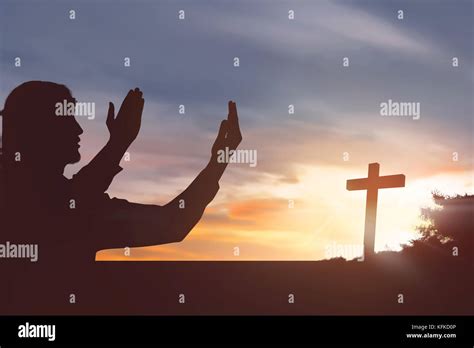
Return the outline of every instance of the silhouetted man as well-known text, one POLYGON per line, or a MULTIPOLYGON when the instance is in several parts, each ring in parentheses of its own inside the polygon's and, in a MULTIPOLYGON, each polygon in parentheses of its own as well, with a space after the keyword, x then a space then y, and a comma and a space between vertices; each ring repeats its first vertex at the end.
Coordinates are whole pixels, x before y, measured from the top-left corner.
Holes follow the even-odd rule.
MULTIPOLYGON (((116 174, 121 171, 119 163, 125 152, 138 135, 144 103, 142 93, 138 88, 128 92, 116 116, 113 103, 109 104, 107 123, 111 138, 92 161, 69 180, 63 176, 65 166, 79 161, 79 137, 83 131, 73 116, 56 116, 56 103, 76 102, 66 86, 50 82, 30 81, 15 88, 8 97, 3 111, 2 200, 1 242, 38 244, 39 252, 38 262, 34 264, 19 260, 5 260, 1 261, 12 278, 10 298, 17 294, 19 287, 40 286, 42 281, 71 281, 77 284, 94 281, 87 276, 98 250, 107 248, 147 246, 182 241, 200 219, 206 206, 215 196, 219 188, 218 182, 226 167, 227 163, 217 163, 217 151, 223 148, 236 149, 242 138, 239 127, 235 102, 229 102, 229 112, 227 120, 222 121, 218 134, 211 151, 210 161, 185 191, 164 206, 131 203, 122 199, 110 198, 105 192, 116 174)), ((45 287, 41 295, 46 297, 51 288, 45 287)))

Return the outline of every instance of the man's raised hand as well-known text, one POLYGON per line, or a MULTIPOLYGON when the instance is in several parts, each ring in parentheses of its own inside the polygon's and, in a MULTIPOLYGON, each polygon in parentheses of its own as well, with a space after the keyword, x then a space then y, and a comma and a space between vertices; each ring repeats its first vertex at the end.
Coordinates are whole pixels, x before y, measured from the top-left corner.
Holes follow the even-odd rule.
POLYGON ((114 117, 114 104, 110 101, 106 124, 110 134, 110 141, 115 144, 121 145, 127 148, 135 140, 140 130, 141 120, 144 104, 144 100, 142 96, 142 92, 137 88, 134 90, 130 90, 124 100, 116 117, 114 117))
POLYGON ((218 151, 221 150, 225 151, 226 146, 230 150, 235 150, 240 143, 242 139, 242 137, 239 125, 236 103, 232 101, 229 101, 228 106, 228 118, 222 121, 220 127, 217 137, 213 145, 212 150, 212 155, 213 159, 216 159, 218 155, 218 151))

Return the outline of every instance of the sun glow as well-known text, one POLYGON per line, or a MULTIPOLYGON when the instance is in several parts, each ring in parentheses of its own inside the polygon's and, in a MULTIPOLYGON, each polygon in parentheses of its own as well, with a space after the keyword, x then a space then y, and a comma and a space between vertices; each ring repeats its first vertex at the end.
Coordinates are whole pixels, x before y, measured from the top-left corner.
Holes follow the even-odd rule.
MULTIPOLYGON (((132 249, 130 256, 125 256, 122 249, 105 250, 98 253, 97 260, 225 260, 229 261, 254 260, 315 260, 328 258, 327 249, 334 245, 363 245, 366 191, 346 191, 346 179, 361 177, 366 167, 355 172, 353 168, 329 166, 300 166, 297 171, 300 175, 297 183, 278 183, 276 178, 268 176, 265 184, 248 183, 239 189, 244 198, 239 201, 221 199, 226 196, 226 190, 236 190, 229 185, 222 185, 223 190, 207 209, 201 221, 182 243, 132 249)), ((471 174, 459 172, 414 179, 407 172, 406 187, 379 190, 375 251, 390 250, 400 250, 402 245, 417 237, 416 226, 421 224, 420 208, 432 206, 431 192, 435 190, 448 194, 472 192, 471 174)), ((385 172, 381 164, 381 176, 385 172)))

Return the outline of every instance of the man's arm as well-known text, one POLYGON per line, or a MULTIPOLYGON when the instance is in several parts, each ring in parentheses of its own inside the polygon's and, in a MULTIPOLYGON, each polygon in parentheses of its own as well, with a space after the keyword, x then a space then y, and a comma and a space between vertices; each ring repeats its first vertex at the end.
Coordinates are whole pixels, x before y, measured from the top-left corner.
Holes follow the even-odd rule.
POLYGON ((122 104, 117 117, 114 116, 114 104, 110 102, 106 123, 110 133, 110 138, 108 142, 94 158, 73 177, 74 190, 80 194, 83 199, 89 201, 99 198, 108 189, 115 175, 119 173, 122 169, 119 164, 125 152, 138 135, 144 103, 142 96, 142 92, 137 88, 129 91, 122 104))
POLYGON ((222 121, 219 132, 211 151, 211 158, 208 164, 188 187, 188 188, 170 202, 164 206, 137 204, 118 199, 105 200, 94 219, 103 233, 99 243, 99 248, 111 248, 129 246, 143 246, 179 242, 185 238, 201 218, 206 207, 215 196, 219 188, 218 182, 228 163, 218 163, 218 151, 227 148, 234 151, 242 140, 238 120, 237 112, 235 103, 229 101, 229 114, 227 120, 222 121))

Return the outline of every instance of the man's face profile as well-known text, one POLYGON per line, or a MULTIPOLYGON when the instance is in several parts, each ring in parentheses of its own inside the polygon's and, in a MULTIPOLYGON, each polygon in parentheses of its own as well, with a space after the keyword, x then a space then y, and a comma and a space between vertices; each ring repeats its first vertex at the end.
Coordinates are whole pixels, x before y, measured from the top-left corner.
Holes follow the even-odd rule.
MULTIPOLYGON (((83 132, 83 131, 73 115, 57 115, 54 111, 49 118, 49 128, 48 133, 53 135, 49 141, 48 148, 55 154, 54 157, 64 165, 76 163, 80 160, 79 146, 80 136, 83 132)), ((75 106, 76 100, 68 91, 66 91, 57 96, 54 106, 60 103, 73 103, 75 106)))

